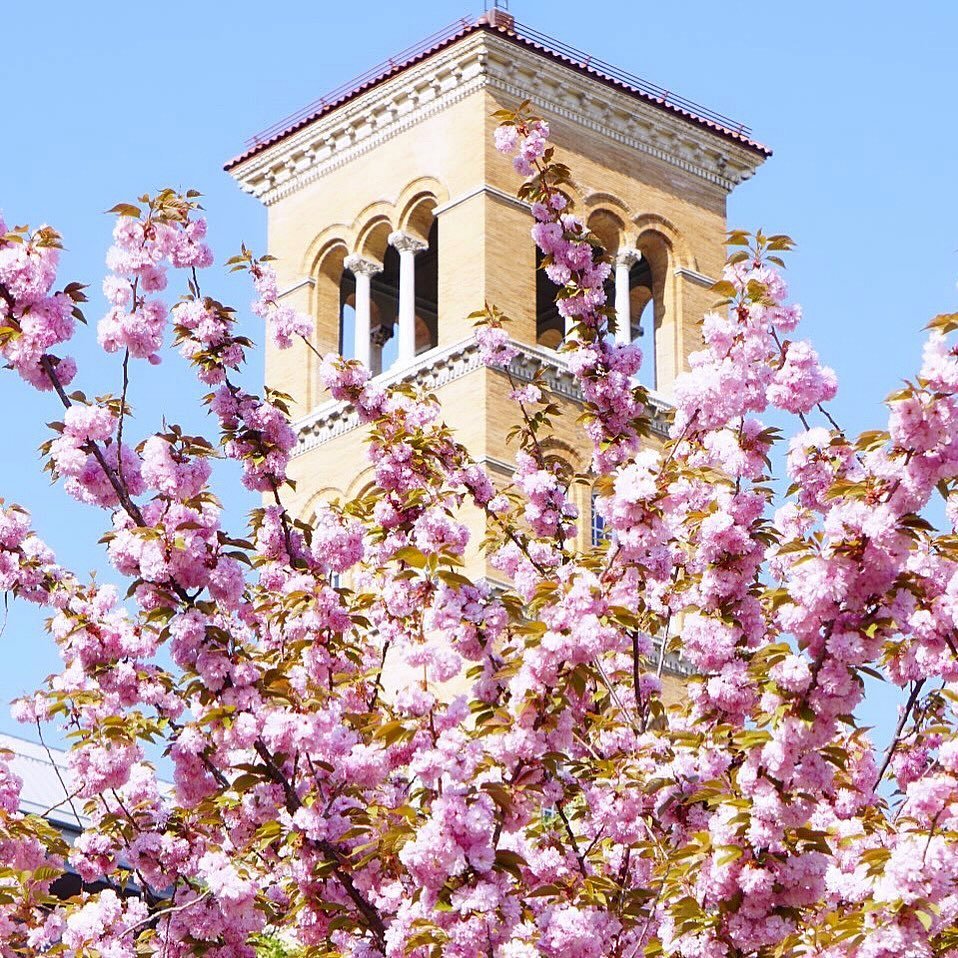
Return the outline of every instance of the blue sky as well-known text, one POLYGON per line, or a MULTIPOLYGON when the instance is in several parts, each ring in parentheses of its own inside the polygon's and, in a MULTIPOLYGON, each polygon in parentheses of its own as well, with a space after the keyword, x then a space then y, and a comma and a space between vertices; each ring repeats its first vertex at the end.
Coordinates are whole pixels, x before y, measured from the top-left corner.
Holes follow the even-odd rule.
MULTIPOLYGON (((764 6, 687 0, 682 4, 513 0, 517 20, 750 125, 776 154, 730 201, 730 225, 790 233, 799 245, 788 270, 793 294, 805 306, 805 331, 839 373, 842 393, 833 406, 840 421, 853 431, 879 424, 882 396, 918 367, 923 324, 937 312, 956 309, 958 269, 958 202, 953 171, 958 135, 953 119, 957 72, 958 5, 942 0, 915 4, 808 2, 764 6)), ((9 223, 53 223, 65 236, 64 277, 99 285, 111 224, 103 209, 167 185, 202 190, 219 263, 238 249, 241 240, 263 251, 266 219, 257 202, 239 192, 221 164, 240 150, 246 137, 461 16, 475 16, 481 7, 458 2, 333 4, 291 0, 270 6, 249 2, 56 2, 6 5, 3 15, 4 130, 0 161, 0 207, 9 223)), ((36 448, 48 435, 44 423, 59 416, 52 399, 33 395, 9 373, 0 376, 4 428, 0 452, 0 496, 32 508, 40 531, 69 566, 108 574, 96 545, 104 517, 75 506, 40 474, 36 448)), ((56 659, 33 614, 13 608, 1 637, 0 702, 22 693, 56 667, 56 659)), ((195 391, 179 365, 169 361, 157 370, 137 366, 131 398, 146 432, 166 419, 196 426, 195 391)), ((81 334, 79 384, 93 393, 119 390, 119 363, 96 350, 91 329, 81 334)), ((224 274, 216 280, 220 298, 241 307, 249 298, 242 281, 224 274)), ((226 503, 236 516, 252 504, 235 493, 226 503)), ((879 722, 889 703, 880 696, 866 714, 879 722)), ((103 305, 95 295, 88 317, 94 325, 103 305)), ((16 730, 0 707, 0 731, 16 730)), ((255 359, 250 377, 262 375, 255 359)))

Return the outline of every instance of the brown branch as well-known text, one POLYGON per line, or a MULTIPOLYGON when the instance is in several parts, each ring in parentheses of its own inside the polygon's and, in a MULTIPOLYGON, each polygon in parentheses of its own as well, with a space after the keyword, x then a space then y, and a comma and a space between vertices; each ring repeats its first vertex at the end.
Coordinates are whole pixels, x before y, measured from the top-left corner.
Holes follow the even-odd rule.
MULTIPOLYGON (((343 889, 366 920, 367 925, 380 948, 385 949, 385 925, 379 913, 374 906, 370 904, 356 887, 349 873, 343 869, 347 864, 342 854, 333 844, 326 840, 321 840, 315 843, 333 864, 333 874, 343 889)), ((300 808, 301 802, 293 785, 280 768, 264 743, 259 739, 253 747, 263 761, 272 780, 283 788, 287 810, 293 815, 300 808)))
POLYGON ((564 826, 572 848, 578 862, 580 872, 584 877, 588 877, 588 871, 584 857, 579 848, 577 841, 567 817, 563 809, 561 802, 556 802, 556 808, 557 812, 564 826))
MULTIPOLYGON (((88 445, 92 454, 100 466, 124 509, 139 526, 146 526, 144 518, 138 507, 133 501, 115 473, 108 463, 102 451, 97 443, 91 441, 88 445)), ((44 354, 39 362, 66 410, 74 404, 67 394, 57 374, 52 362, 52 358, 49 354, 44 354)))
MULTIPOLYGON (((36 725, 40 742, 52 767, 65 795, 65 799, 58 804, 68 803, 79 827, 82 831, 84 827, 73 801, 74 794, 68 789, 50 749, 46 744, 44 740, 41 724, 39 718, 36 721, 36 725)), ((44 817, 54 809, 51 809, 44 813, 44 817)), ((59 807, 55 805, 53 808, 59 807)))
POLYGON ((913 683, 911 692, 904 708, 889 746, 877 775, 874 787, 875 789, 879 787, 900 742, 900 737, 909 718, 912 710, 925 683, 925 678, 913 683))
POLYGON ((375 681, 372 696, 368 704, 368 711, 372 712, 377 703, 379 694, 383 690, 382 677, 386 659, 390 646, 390 639, 384 642, 380 664, 375 681))
POLYGON ((119 419, 117 431, 117 473, 120 484, 124 485, 122 458, 122 443, 126 410, 126 403, 129 385, 129 349, 125 349, 122 365, 122 387, 120 401, 119 419))

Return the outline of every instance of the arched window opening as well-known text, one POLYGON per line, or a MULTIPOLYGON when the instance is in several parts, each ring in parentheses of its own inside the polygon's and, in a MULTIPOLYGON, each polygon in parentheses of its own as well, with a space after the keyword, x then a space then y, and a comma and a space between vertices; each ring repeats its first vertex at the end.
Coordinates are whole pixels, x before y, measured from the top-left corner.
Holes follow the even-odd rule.
POLYGON ((673 352, 670 347, 671 317, 666 316, 667 310, 672 310, 668 279, 671 272, 672 254, 670 241, 658 231, 648 230, 639 235, 636 246, 642 257, 630 270, 630 309, 634 341, 638 343, 643 351, 643 361, 639 376, 639 382, 647 388, 660 391, 667 389, 677 372, 673 352))
POLYGON ((652 268, 648 260, 644 256, 631 267, 629 274, 629 293, 631 326, 630 340, 637 343, 643 351, 643 359, 638 378, 641 384, 649 389, 656 389, 656 311, 654 303, 654 289, 652 268))
POLYGON ((438 346, 438 261, 439 239, 438 232, 439 222, 434 218, 427 237, 428 247, 416 256, 415 300, 416 324, 416 355, 438 346))
MULTIPOLYGON (((389 245, 384 253, 382 270, 371 278, 371 361, 373 375, 389 370, 397 362, 399 353, 399 325, 401 272, 400 254, 395 245, 389 245)), ((438 345, 438 221, 434 221, 428 235, 428 246, 415 255, 415 355, 420 354, 438 345)))
POLYGON ((389 369, 397 359, 400 260, 398 251, 391 245, 384 250, 382 262, 383 266, 382 271, 373 276, 371 282, 371 372, 376 375, 389 369))
POLYGON ((555 349, 561 345, 565 334, 565 321, 558 311, 556 296, 560 288, 551 280, 543 267, 544 254, 537 247, 536 254, 536 339, 538 344, 555 349))
POLYGON ((388 371, 399 363, 407 365, 419 354, 438 345, 438 224, 433 217, 425 240, 419 235, 399 230, 390 231, 388 222, 380 222, 360 245, 361 251, 345 260, 350 276, 344 277, 341 289, 341 342, 345 346, 351 329, 359 339, 358 349, 367 357, 371 372, 375 375, 388 371), (357 274, 362 285, 357 291, 357 274))
MULTIPOLYGON (((352 335, 343 331, 343 303, 354 291, 343 289, 344 263, 348 250, 340 236, 328 239, 320 247, 310 273, 314 285, 309 300, 309 308, 315 322, 313 334, 310 338, 312 348, 309 352, 307 371, 307 390, 306 407, 311 409, 328 397, 324 389, 320 372, 321 361, 319 357, 332 352, 342 352, 343 348, 352 343, 352 335)), ((352 319, 348 312, 345 318, 348 328, 352 329, 352 319)))
POLYGON ((591 537, 591 546, 596 547, 608 541, 609 537, 609 533, 606 527, 606 520, 600 513, 597 507, 599 497, 598 493, 593 492, 591 496, 590 509, 591 523, 590 521, 591 537))

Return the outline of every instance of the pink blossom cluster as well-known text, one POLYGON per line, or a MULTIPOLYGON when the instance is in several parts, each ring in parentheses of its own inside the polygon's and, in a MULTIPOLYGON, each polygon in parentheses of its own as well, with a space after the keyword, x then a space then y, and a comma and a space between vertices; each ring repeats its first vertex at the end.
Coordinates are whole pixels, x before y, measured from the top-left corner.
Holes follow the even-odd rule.
POLYGON ((503 123, 498 126, 494 135, 496 147, 501 153, 514 154, 513 163, 516 171, 522 176, 529 176, 533 174, 536 164, 544 158, 549 148, 550 129, 548 123, 539 119, 533 119, 525 123, 503 123))
POLYGON ((209 408, 220 421, 223 450, 228 457, 243 463, 243 484, 252 491, 268 491, 283 485, 291 452, 296 442, 296 435, 283 408, 227 383, 214 392, 209 408))
MULTIPOLYGON (((611 272, 611 262, 599 251, 584 223, 572 212, 570 196, 562 187, 567 177, 551 161, 548 124, 535 118, 506 120, 495 136, 499 151, 514 155, 515 168, 523 175, 537 174, 526 186, 535 222, 531 234, 543 257, 542 265, 552 282, 561 287, 555 304, 576 339, 567 334, 569 367, 580 383, 588 406, 586 431, 594 443, 593 466, 598 473, 607 473, 637 448, 644 403, 633 379, 641 363, 641 351, 633 345, 618 345, 609 334, 605 286, 611 272)), ((485 355, 497 356, 494 346, 480 340, 485 355)), ((496 327, 476 333, 490 341, 496 327)))
POLYGON ((140 471, 140 462, 134 451, 125 444, 119 454, 116 435, 118 418, 105 406, 75 404, 66 409, 60 435, 48 445, 50 460, 56 475, 64 479, 64 489, 79 501, 107 508, 115 507, 120 502, 110 474, 122 470, 128 492, 134 496, 142 493, 144 486, 140 471), (109 471, 104 469, 94 450, 100 453, 109 471))
POLYGON ((104 294, 112 306, 98 324, 98 340, 107 353, 125 349, 131 356, 158 364, 167 322, 167 307, 160 299, 146 295, 159 292, 167 288, 167 267, 194 270, 211 266, 214 254, 205 242, 206 222, 202 217, 191 218, 190 214, 196 205, 170 191, 164 191, 149 203, 146 218, 138 207, 117 207, 119 213, 113 233, 113 244, 107 254, 107 264, 111 272, 103 284, 104 294))
POLYGON ((196 366, 198 378, 205 384, 214 386, 222 384, 226 379, 227 371, 240 369, 245 360, 244 348, 249 344, 243 338, 234 336, 232 330, 234 322, 232 312, 213 300, 192 298, 182 301, 173 307, 172 314, 177 345, 182 356, 196 366))
POLYGON ((60 292, 53 291, 59 256, 59 236, 49 227, 42 227, 30 235, 8 230, 0 216, 0 354, 22 378, 39 390, 53 389, 48 369, 54 369, 61 384, 68 385, 76 374, 76 365, 72 358, 55 356, 48 351, 72 338, 75 326, 76 304, 84 299, 81 286, 73 285, 60 292))
MULTIPOLYGON (((186 198, 162 193, 145 218, 122 214, 109 287, 124 310, 116 344, 152 356, 159 345, 135 301, 161 289, 167 265, 190 269, 189 292, 173 310, 178 347, 211 392, 218 433, 212 441, 170 425, 117 454, 122 431, 133 426, 122 399, 60 396, 66 408, 48 449, 52 468, 74 495, 112 512, 104 540, 116 585, 78 578, 59 566, 21 508, 0 507, 0 590, 42 606, 63 664, 42 690, 16 703, 15 716, 28 723, 60 723, 71 735, 68 794, 86 823, 72 846, 18 807, 20 784, 0 754, 0 957, 34 954, 254 958, 259 934, 275 929, 295 947, 356 958, 605 958, 613 956, 890 958, 954 953, 958 903, 958 352, 954 314, 934 320, 918 376, 889 397, 887 423, 855 439, 843 433, 828 408, 836 378, 795 331, 800 321, 775 262, 786 238, 732 234, 734 252, 715 292, 728 302, 704 319, 702 347, 678 383, 672 438, 650 442, 636 350, 609 342, 604 260, 570 209, 543 125, 514 116, 496 137, 530 181, 535 235, 573 331, 563 352, 584 393, 593 468, 578 473, 555 457, 554 408, 546 381, 509 385, 519 422, 515 471, 487 471, 454 436, 435 395, 377 385, 357 362, 326 356, 320 374, 335 400, 351 406, 369 434, 369 484, 344 501, 285 503, 295 436, 281 395, 256 396, 236 383, 249 343, 235 335, 233 313, 198 288, 203 243, 186 198), (897 687, 902 702, 891 744, 879 749, 854 717, 868 680, 897 687), (237 461, 247 488, 266 494, 245 523, 229 521, 212 489, 217 455, 237 461), (69 866, 87 885, 75 898, 53 903, 47 892, 69 866), (594 494, 598 536, 577 527, 578 494, 594 494), (759 419, 770 407, 798 423, 785 437, 759 419), (160 750, 172 771, 167 786, 150 760, 160 750)), ((55 281, 49 235, 0 244, 4 350, 55 281)), ((485 361, 507 369, 515 353, 501 315, 490 307, 477 335, 485 361)), ((278 301, 272 271, 245 250, 232 265, 251 271, 268 322, 278 301)), ((59 384, 49 341, 24 366, 59 384)), ((280 340, 307 334, 280 316, 280 340)))
POLYGON ((797 325, 796 313, 785 306, 786 287, 780 276, 759 260, 744 260, 725 266, 723 284, 731 297, 741 297, 750 284, 764 291, 764 297, 740 303, 725 314, 711 313, 704 318, 703 336, 707 349, 690 355, 689 362, 696 374, 679 377, 675 387, 677 410, 675 429, 681 432, 694 415, 698 429, 718 426, 738 415, 763 412, 769 405, 797 414, 804 414, 833 398, 837 390, 837 380, 832 370, 820 364, 816 353, 807 342, 779 341, 777 330, 789 331, 797 325))
POLYGON ((273 343, 280 349, 288 349, 296 339, 309 338, 313 326, 308 316, 297 311, 287 304, 280 303, 280 294, 278 290, 275 271, 264 262, 255 262, 249 268, 258 297, 252 306, 252 311, 267 323, 273 343))
POLYGON ((516 459, 515 483, 525 496, 524 516, 536 538, 547 538, 558 536, 563 539, 571 538, 576 532, 575 520, 578 514, 577 508, 569 498, 565 484, 553 468, 541 468, 534 457, 524 452, 518 452, 516 459))
POLYGON ((518 353, 518 349, 512 345, 506 329, 500 325, 487 324, 476 328, 475 337, 483 363, 488 366, 507 366, 518 353))

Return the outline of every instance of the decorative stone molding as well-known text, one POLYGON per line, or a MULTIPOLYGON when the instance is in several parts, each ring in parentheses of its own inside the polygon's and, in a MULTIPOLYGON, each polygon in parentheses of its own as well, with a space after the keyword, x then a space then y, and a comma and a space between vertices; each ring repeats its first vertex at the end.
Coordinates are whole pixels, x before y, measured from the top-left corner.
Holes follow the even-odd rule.
POLYGON ((457 103, 485 86, 483 33, 477 33, 392 77, 229 170, 243 189, 270 205, 352 161, 402 132, 457 103))
POLYGON ((484 194, 488 195, 508 205, 527 211, 531 209, 531 205, 515 196, 488 184, 482 184, 460 195, 437 207, 433 210, 433 214, 437 219, 442 214, 466 202, 471 199, 484 194))
POLYGON ((410 234, 400 231, 395 231, 389 234, 388 243, 395 248, 401 253, 406 252, 417 254, 428 249, 428 243, 425 241, 410 234))
POLYGON ((696 271, 686 268, 677 268, 674 272, 676 276, 687 279, 699 285, 710 287, 714 285, 717 281, 714 279, 696 271))
POLYGON ((750 150, 725 139, 598 80, 580 74, 556 62, 494 35, 488 37, 487 85, 518 100, 533 99, 538 112, 561 116, 577 126, 588 128, 633 150, 653 156, 713 183, 727 192, 752 175, 763 160, 750 150))
POLYGON ((476 459, 476 464, 484 467, 493 472, 497 472, 504 476, 511 477, 514 473, 516 468, 515 463, 510 463, 495 457, 485 456, 476 459))
POLYGON ((394 335, 394 328, 392 325, 378 324, 371 328, 371 343, 378 348, 383 348, 386 344, 394 335))
POLYGON ((642 256, 641 252, 635 249, 628 248, 618 251, 615 257, 615 267, 623 266, 629 269, 641 260, 642 256))
MULTIPOLYGON (((687 677, 695 674, 695 670, 689 662, 676 653, 667 652, 662 663, 662 672, 678 677, 687 677)), ((661 654, 662 640, 659 636, 652 636, 653 651, 651 656, 652 662, 657 662, 661 654)))
MULTIPOLYGON (((414 384, 428 391, 434 391, 451 382, 484 368, 476 343, 471 339, 449 346, 435 348, 421 354, 411 366, 398 371, 390 370, 375 379, 376 384, 386 387, 402 384, 414 384)), ((579 403, 583 401, 582 392, 563 355, 547 348, 519 343, 512 343, 519 351, 507 368, 514 381, 531 382, 540 371, 546 386, 551 392, 579 403)), ((301 455, 361 426, 358 415, 349 404, 331 400, 293 424, 299 438, 293 456, 301 455)), ((671 406, 660 397, 651 395, 649 401, 653 409, 652 430, 664 439, 668 433, 667 419, 671 406)))
POLYGON ((357 254, 353 254, 345 258, 344 263, 344 268, 356 275, 362 275, 371 277, 383 271, 383 265, 376 261, 366 259, 357 254))
POLYGON ((763 159, 751 150, 620 90, 486 30, 471 34, 389 78, 229 169, 245 190, 270 205, 376 148, 382 143, 487 87, 516 101, 532 98, 540 112, 566 119, 635 150, 676 166, 727 191, 752 175, 763 159))

